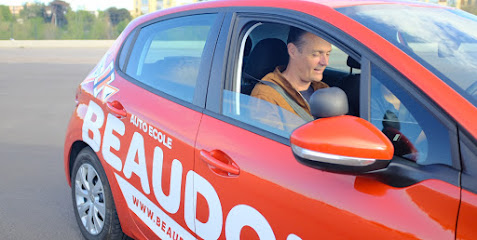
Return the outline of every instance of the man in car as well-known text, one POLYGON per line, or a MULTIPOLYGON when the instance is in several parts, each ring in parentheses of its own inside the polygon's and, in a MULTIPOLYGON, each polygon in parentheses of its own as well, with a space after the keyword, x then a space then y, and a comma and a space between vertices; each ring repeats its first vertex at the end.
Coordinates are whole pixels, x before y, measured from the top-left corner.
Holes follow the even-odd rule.
POLYGON ((305 121, 309 121, 313 120, 308 102, 313 92, 319 89, 329 87, 326 83, 322 82, 323 73, 328 64, 329 56, 332 48, 330 43, 315 35, 298 28, 291 27, 289 32, 287 48, 288 49, 289 59, 287 66, 277 66, 274 71, 263 77, 261 83, 257 84, 252 91, 251 96, 260 99, 264 100, 279 107, 280 108, 273 107, 262 101, 258 101, 254 113, 257 118, 266 124, 285 130, 289 129, 292 130, 299 121, 290 119, 290 112, 298 116, 305 121))

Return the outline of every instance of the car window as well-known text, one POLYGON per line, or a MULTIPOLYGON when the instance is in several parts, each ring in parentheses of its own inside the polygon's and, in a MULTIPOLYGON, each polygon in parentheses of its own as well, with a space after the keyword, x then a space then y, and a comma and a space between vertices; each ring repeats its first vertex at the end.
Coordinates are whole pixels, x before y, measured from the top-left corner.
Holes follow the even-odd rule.
POLYGON ((119 56, 119 68, 124 71, 125 70, 125 66, 127 55, 130 49, 132 41, 134 38, 136 31, 132 31, 127 37, 127 39, 123 45, 121 52, 119 56))
POLYGON ((251 125, 265 130, 286 138, 289 138, 292 131, 306 122, 294 113, 291 112, 267 101, 256 98, 240 93, 228 90, 224 90, 223 95, 222 114, 251 125))
POLYGON ((333 45, 332 48, 333 49, 330 55, 329 67, 328 65, 327 70, 328 71, 332 70, 337 71, 348 73, 351 71, 354 74, 359 74, 360 72, 360 66, 356 65, 357 64, 353 65, 350 66, 351 62, 348 62, 348 54, 347 54, 339 48, 333 45), (349 68, 352 67, 352 69, 349 68))
MULTIPOLYGON (((281 72, 286 67, 288 62, 287 41, 290 26, 285 24, 259 22, 259 23, 249 25, 249 28, 244 30, 246 33, 240 44, 239 61, 236 68, 236 74, 232 81, 226 83, 223 91, 222 114, 248 124, 262 129, 283 137, 288 138, 293 130, 302 125, 308 121, 301 118, 291 109, 284 108, 263 98, 257 98, 251 93, 260 80, 280 66, 281 72)), ((332 46, 332 51, 330 57, 329 64, 323 74, 323 81, 331 86, 338 86, 347 89, 344 85, 353 82, 359 83, 359 68, 352 72, 350 67, 347 65, 348 55, 335 46, 332 46)), ((359 88, 349 88, 350 91, 357 91, 354 95, 358 96, 359 88)), ((355 100, 354 105, 359 107, 359 100, 355 100)))
POLYGON ((435 164, 444 164, 452 166, 449 132, 447 128, 439 121, 424 107, 413 98, 405 91, 393 83, 389 75, 376 66, 372 64, 371 93, 370 116, 371 123, 381 130, 392 142, 395 150, 394 154, 407 159, 424 165, 435 164))
POLYGON ((405 52, 416 60, 458 92, 470 102, 477 106, 477 80, 476 76, 477 72, 477 33, 475 29, 477 22, 477 16, 465 12, 459 9, 443 8, 425 8, 417 6, 378 4, 374 5, 345 7, 337 10, 366 26, 405 52))
POLYGON ((216 14, 203 14, 172 19, 163 21, 146 26, 142 28, 132 50, 131 56, 127 65, 126 74, 151 87, 188 102, 192 102, 202 56, 205 45, 210 29, 216 18, 216 14))

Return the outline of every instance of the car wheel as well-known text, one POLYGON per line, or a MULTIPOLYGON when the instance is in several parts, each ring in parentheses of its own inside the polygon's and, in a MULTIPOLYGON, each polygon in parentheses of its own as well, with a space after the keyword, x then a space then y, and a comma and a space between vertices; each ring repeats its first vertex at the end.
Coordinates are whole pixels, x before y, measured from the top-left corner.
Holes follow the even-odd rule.
POLYGON ((87 239, 123 239, 128 237, 122 232, 117 214, 108 180, 98 158, 94 152, 89 147, 80 151, 75 160, 71 177, 73 206, 77 222, 83 235, 87 239))

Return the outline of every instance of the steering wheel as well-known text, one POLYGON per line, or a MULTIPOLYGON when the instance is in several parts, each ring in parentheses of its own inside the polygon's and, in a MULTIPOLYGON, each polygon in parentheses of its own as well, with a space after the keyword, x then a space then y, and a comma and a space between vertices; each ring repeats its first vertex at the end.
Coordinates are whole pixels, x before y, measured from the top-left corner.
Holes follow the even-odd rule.
POLYGON ((419 156, 418 151, 411 141, 400 131, 398 129, 391 127, 385 127, 382 131, 391 141, 394 147, 394 155, 400 156, 404 156, 409 159, 415 161, 417 161, 419 156))

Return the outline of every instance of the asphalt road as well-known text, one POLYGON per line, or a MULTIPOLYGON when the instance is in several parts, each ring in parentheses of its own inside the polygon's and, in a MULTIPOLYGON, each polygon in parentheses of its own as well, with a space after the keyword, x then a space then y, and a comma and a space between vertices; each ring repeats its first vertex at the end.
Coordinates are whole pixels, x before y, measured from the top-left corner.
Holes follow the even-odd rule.
POLYGON ((107 49, 103 48, 60 48, 56 49, 40 48, 0 48, 0 197, 0 239, 82 239, 73 212, 70 189, 66 182, 63 164, 63 144, 66 127, 74 106, 75 91, 78 85, 101 58, 107 49))

